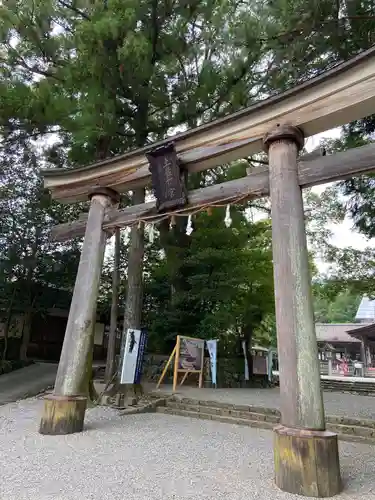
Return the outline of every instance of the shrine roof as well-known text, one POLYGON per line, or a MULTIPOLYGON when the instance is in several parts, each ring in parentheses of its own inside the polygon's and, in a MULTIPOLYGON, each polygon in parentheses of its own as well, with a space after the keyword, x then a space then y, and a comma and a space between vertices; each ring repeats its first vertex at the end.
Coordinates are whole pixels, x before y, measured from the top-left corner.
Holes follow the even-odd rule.
POLYGON ((356 337, 359 341, 359 339, 364 340, 375 341, 375 323, 371 323, 373 324, 360 324, 359 327, 354 330, 350 330, 348 333, 353 337, 356 337))
POLYGON ((341 324, 333 323, 318 323, 315 325, 317 340, 319 342, 325 342, 330 343, 334 342, 345 343, 358 343, 361 341, 351 335, 351 333, 363 327, 363 324, 353 323, 345 323, 341 324))

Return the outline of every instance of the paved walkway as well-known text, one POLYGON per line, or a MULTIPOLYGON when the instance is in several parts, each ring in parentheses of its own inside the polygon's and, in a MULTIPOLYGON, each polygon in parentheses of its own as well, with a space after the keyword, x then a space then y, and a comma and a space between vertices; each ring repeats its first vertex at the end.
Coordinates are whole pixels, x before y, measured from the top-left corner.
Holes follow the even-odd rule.
MULTIPOLYGON (((269 431, 207 421, 156 414, 145 414, 122 417, 112 409, 99 407, 87 411, 86 432, 65 436, 41 436, 37 431, 43 402, 30 399, 0 407, 0 465, 1 469, 0 500, 124 500, 291 500, 296 500, 300 497, 282 492, 275 487, 273 479, 274 471, 272 446, 273 434, 269 431)), ((373 446, 350 443, 340 443, 340 462, 346 490, 334 500, 374 500, 375 482, 375 455, 373 446)))
POLYGON ((28 396, 34 396, 53 384, 55 380, 57 368, 57 364, 45 363, 36 363, 29 366, 0 376, 0 405, 2 405, 19 400, 28 396))
MULTIPOLYGON (((246 405, 263 406, 269 408, 280 408, 280 396, 278 388, 268 389, 213 389, 205 388, 201 389, 187 386, 178 388, 177 393, 186 397, 196 399, 218 401, 241 405, 246 405)), ((330 415, 345 415, 351 417, 375 419, 375 397, 365 396, 336 392, 324 392, 324 400, 326 413, 330 415)), ((161 386, 159 393, 172 393, 172 386, 161 386)), ((154 388, 154 392, 159 392, 154 388)))

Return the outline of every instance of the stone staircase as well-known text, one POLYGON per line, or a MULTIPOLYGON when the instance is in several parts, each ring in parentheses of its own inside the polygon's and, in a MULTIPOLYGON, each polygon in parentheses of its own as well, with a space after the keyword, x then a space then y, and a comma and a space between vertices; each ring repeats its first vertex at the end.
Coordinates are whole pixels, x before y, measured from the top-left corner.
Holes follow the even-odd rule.
MULTIPOLYGON (((159 406, 155 409, 158 413, 210 420, 232 424, 241 425, 265 429, 272 429, 280 420, 280 414, 278 410, 263 407, 235 405, 221 402, 196 400, 187 398, 179 398, 175 396, 173 398, 165 399, 164 402, 165 406, 159 406)), ((326 416, 327 429, 338 434, 339 439, 346 441, 352 441, 375 444, 375 420, 369 420, 343 417, 339 416, 326 416)))
POLYGON ((363 395, 371 396, 375 396, 375 382, 355 381, 347 380, 344 378, 341 380, 334 380, 322 379, 321 382, 322 389, 325 391, 344 392, 353 393, 363 395))

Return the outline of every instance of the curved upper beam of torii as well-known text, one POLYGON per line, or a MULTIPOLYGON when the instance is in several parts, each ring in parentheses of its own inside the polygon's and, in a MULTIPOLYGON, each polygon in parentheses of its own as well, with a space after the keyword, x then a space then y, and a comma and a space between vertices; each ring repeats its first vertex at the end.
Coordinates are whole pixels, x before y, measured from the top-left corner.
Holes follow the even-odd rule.
POLYGON ((267 99, 238 112, 140 149, 77 169, 53 169, 43 171, 45 187, 49 189, 54 199, 68 203, 87 200, 88 192, 96 186, 111 187, 119 192, 123 192, 150 184, 151 178, 145 153, 154 148, 173 141, 180 160, 191 171, 200 171, 238 159, 260 151, 264 134, 277 124, 289 123, 302 129, 306 137, 375 113, 375 46, 357 56, 306 82, 276 96, 267 99))

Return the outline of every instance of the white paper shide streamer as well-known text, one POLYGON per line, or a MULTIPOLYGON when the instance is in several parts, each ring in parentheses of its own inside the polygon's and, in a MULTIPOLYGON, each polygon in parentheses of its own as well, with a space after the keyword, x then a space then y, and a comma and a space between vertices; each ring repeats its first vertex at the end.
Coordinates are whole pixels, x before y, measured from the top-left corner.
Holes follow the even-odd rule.
POLYGON ((192 219, 192 217, 193 216, 189 215, 187 224, 186 229, 186 234, 189 235, 193 232, 192 219))
POLYGON ((176 225, 176 219, 175 215, 172 215, 171 220, 170 218, 170 223, 169 228, 170 230, 174 228, 176 225))
POLYGON ((230 211, 230 205, 228 204, 226 208, 226 212, 224 222, 226 227, 228 228, 232 225, 232 221, 230 211))
POLYGON ((150 224, 148 227, 148 232, 149 242, 152 243, 154 242, 155 231, 154 224, 150 224))

